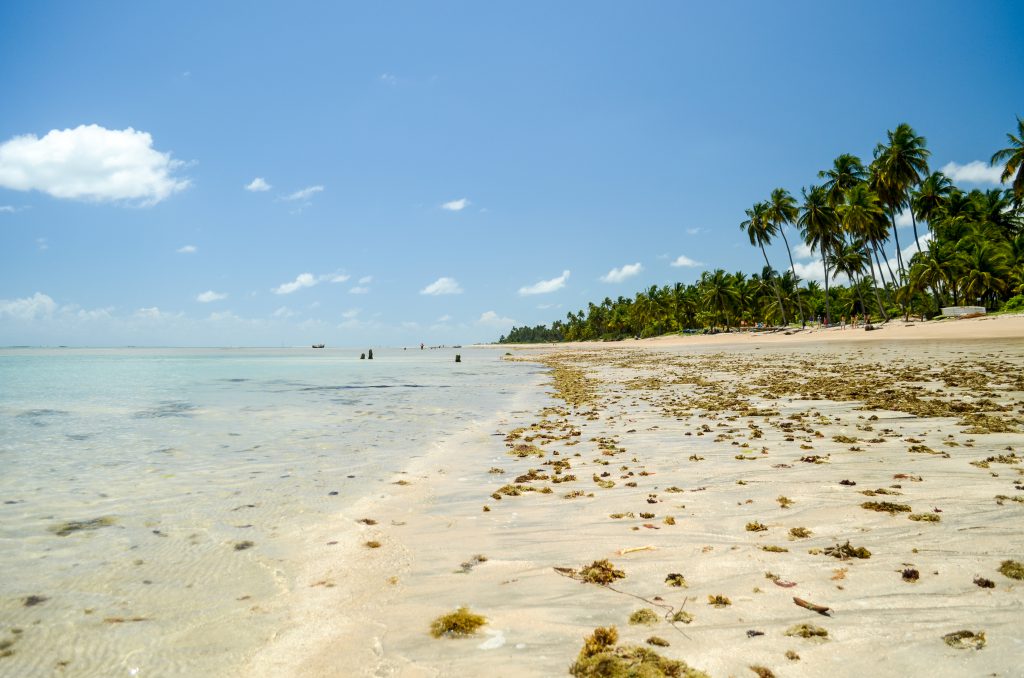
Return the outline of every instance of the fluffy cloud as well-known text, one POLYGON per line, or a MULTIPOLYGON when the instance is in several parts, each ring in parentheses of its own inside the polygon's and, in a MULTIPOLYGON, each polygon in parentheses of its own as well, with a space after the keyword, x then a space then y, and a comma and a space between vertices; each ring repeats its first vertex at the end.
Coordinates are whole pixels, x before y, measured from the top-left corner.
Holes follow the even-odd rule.
POLYGON ((521 287, 518 292, 522 296, 552 293, 563 288, 570 276, 570 270, 564 270, 561 276, 548 280, 543 280, 529 286, 521 287))
POLYGON ((638 262, 633 264, 628 264, 618 268, 613 268, 606 274, 599 279, 607 283, 618 283, 623 281, 640 273, 643 269, 642 264, 638 262))
POLYGON ((700 267, 704 265, 700 262, 696 261, 684 255, 679 255, 670 265, 674 267, 700 267))
POLYGON ((272 314, 275 317, 282 318, 286 318, 294 316, 295 312, 286 306, 281 306, 275 310, 272 314))
POLYGON ((332 283, 343 283, 349 280, 351 277, 350 275, 341 273, 333 273, 320 276, 320 280, 325 280, 332 283))
POLYGON ((10 300, 0 299, 0 318, 7 317, 23 320, 31 320, 37 317, 50 315, 56 310, 57 306, 53 299, 45 294, 37 292, 30 297, 10 300))
POLYGON ((999 166, 992 167, 987 163, 975 160, 963 165, 951 161, 941 168, 941 171, 955 183, 966 183, 999 185, 1003 168, 999 166))
POLYGON ((8 205, 0 205, 0 213, 14 213, 18 211, 14 206, 8 205))
POLYGON ((357 317, 360 313, 362 309, 354 308, 355 309, 350 309, 342 313, 342 317, 347 320, 353 319, 357 317))
POLYGON ((290 294, 300 289, 313 286, 317 284, 317 278, 310 273, 302 273, 296 277, 295 281, 284 283, 271 290, 273 293, 281 295, 286 294, 290 294))
POLYGON ((96 201, 131 202, 142 205, 152 205, 189 186, 189 180, 172 176, 184 163, 172 159, 170 153, 162 153, 153 148, 151 134, 133 129, 111 130, 93 124, 72 129, 52 130, 40 139, 32 134, 14 137, 0 145, 0 187, 23 191, 37 190, 57 198, 96 201))
POLYGON ((272 186, 261 177, 257 177, 244 187, 246 191, 255 192, 264 192, 269 190, 272 186))
POLYGON ((370 292, 370 288, 363 286, 355 286, 349 289, 349 294, 366 294, 370 292))
POLYGON ((496 328, 501 328, 510 327, 516 324, 514 320, 506 317, 502 317, 493 311, 487 311, 481 314, 478 320, 478 324, 496 328))
POLYGON ((419 294, 426 295, 462 294, 463 290, 454 278, 446 277, 441 277, 421 290, 419 294))
POLYGON ((462 199, 453 200, 442 204, 441 208, 448 211, 454 211, 456 212, 461 211, 471 203, 467 198, 460 198, 462 199))
POLYGON ((697 227, 693 227, 685 229, 686 234, 691 236, 695 236, 704 231, 704 229, 697 227))
POLYGON ((438 318, 436 322, 439 323, 445 323, 450 321, 453 319, 451 315, 447 314, 445 314, 438 318))
POLYGON ((815 256, 815 251, 804 242, 798 242, 796 246, 793 249, 793 254, 794 258, 804 260, 812 258, 815 256))
POLYGON ((372 282, 374 276, 370 275, 361 277, 358 281, 358 285, 366 285, 372 282))
POLYGON ((212 290, 209 290, 197 295, 196 300, 202 303, 209 303, 227 298, 227 294, 216 292, 212 290))
POLYGON ((282 198, 285 200, 292 201, 306 200, 318 193, 324 191, 324 186, 320 185, 315 185, 294 192, 282 198))
POLYGON ((186 254, 192 254, 197 252, 197 247, 193 245, 186 245, 176 250, 177 253, 186 254))

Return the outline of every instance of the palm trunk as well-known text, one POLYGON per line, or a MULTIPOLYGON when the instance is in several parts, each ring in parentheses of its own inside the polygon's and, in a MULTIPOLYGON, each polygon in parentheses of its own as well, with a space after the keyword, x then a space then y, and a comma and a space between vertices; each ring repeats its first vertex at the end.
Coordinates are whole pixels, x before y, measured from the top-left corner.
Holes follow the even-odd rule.
POLYGON ((806 328, 806 320, 802 304, 799 285, 799 280, 795 271, 795 267, 788 242, 784 232, 784 226, 778 230, 783 237, 787 252, 791 265, 791 270, 793 274, 796 293, 797 304, 801 319, 801 326, 806 328))
POLYGON ((893 234, 896 244, 896 249, 898 268, 901 274, 901 283, 905 275, 905 269, 902 258, 900 242, 899 241, 897 229, 895 221, 895 212, 894 209, 890 211, 890 216, 893 234))
POLYGON ((917 248, 918 253, 921 254, 922 252, 919 241, 916 219, 912 206, 910 209, 912 220, 913 229, 915 238, 915 244, 917 248))
MULTIPOLYGON (((773 284, 783 321, 783 325, 788 325, 783 305, 780 291, 777 282, 775 282, 773 277, 773 284)), ((759 243, 763 255, 770 275, 772 270, 763 245, 759 243)))
POLYGON ((829 289, 829 278, 827 262, 827 250, 824 245, 823 240, 819 246, 819 251, 822 257, 822 261, 824 273, 826 316, 826 325, 831 326, 829 289))
POLYGON ((869 265, 871 269, 872 282, 877 284, 874 285, 876 300, 879 311, 885 322, 889 321, 889 318, 884 308, 879 290, 878 291, 877 280, 875 273, 875 265, 869 250, 868 255, 869 265))

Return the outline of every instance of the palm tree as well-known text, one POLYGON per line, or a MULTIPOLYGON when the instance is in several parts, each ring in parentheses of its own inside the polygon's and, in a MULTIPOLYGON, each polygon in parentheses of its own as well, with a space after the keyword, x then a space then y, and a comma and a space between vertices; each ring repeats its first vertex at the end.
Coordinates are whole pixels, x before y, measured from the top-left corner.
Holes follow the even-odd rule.
POLYGON ((851 242, 841 241, 834 251, 830 254, 830 263, 835 271, 834 277, 841 273, 847 277, 851 287, 855 291, 860 303, 861 312, 866 313, 867 311, 862 292, 862 286, 858 283, 866 267, 866 260, 865 249, 863 241, 855 240, 851 242))
POLYGON ((804 200, 797 222, 806 245, 812 249, 817 248, 822 259, 824 269, 825 285, 826 324, 831 324, 831 313, 829 295, 829 270, 828 266, 829 254, 841 239, 838 216, 834 208, 829 204, 827 190, 823 187, 812 185, 809 190, 805 188, 801 190, 804 200))
MULTIPOLYGON (((896 213, 907 204, 909 192, 929 174, 927 162, 930 152, 926 148, 926 139, 918 135, 907 123, 900 123, 896 129, 887 132, 888 145, 880 143, 875 148, 872 170, 876 180, 874 188, 882 202, 887 206, 897 247, 897 261, 902 273, 903 269, 902 255, 895 222, 896 213)), ((911 215, 918 252, 920 252, 916 219, 911 209, 911 215)))
POLYGON ((708 310, 714 312, 716 320, 724 320, 725 329, 729 328, 728 314, 735 310, 739 299, 739 295, 734 278, 722 269, 717 269, 711 274, 705 273, 701 280, 702 294, 702 301, 708 310))
POLYGON ((828 179, 823 183, 823 188, 826 192, 829 205, 835 209, 844 202, 846 192, 855 185, 866 180, 868 175, 861 161, 857 156, 850 154, 842 154, 834 159, 832 168, 818 172, 819 178, 828 179))
POLYGON ((930 229, 933 218, 945 204, 954 187, 949 178, 941 172, 933 172, 921 182, 918 188, 911 196, 911 211, 915 219, 920 219, 928 224, 930 229))
POLYGON ((965 272, 959 282, 964 295, 965 299, 977 299, 983 302, 988 301, 984 306, 991 306, 991 302, 995 295, 1004 291, 1007 287, 1006 275, 1009 268, 1009 262, 1005 249, 995 245, 990 241, 983 241, 964 255, 965 272))
MULTIPOLYGON (((772 222, 778 233, 782 234, 791 266, 791 270, 794 278, 798 283, 799 279, 796 273, 791 251, 785 232, 786 225, 795 222, 798 216, 798 210, 796 202, 792 195, 786 190, 781 188, 777 188, 772 191, 766 214, 767 219, 772 222)), ((806 327, 806 319, 799 292, 799 286, 796 290, 797 306, 800 314, 802 327, 806 327)))
MULTIPOLYGON (((865 184, 861 183, 849 190, 846 195, 846 203, 839 207, 839 213, 843 227, 852 237, 861 239, 864 245, 873 281, 879 280, 879 276, 875 276, 874 264, 870 252, 873 238, 877 237, 877 229, 879 218, 884 212, 877 195, 865 184)), ((884 308, 878 288, 876 283, 875 288, 876 300, 880 314, 887 322, 889 318, 884 308)))
POLYGON ((1005 183, 1012 179, 1012 189, 1015 203, 1018 207, 1024 204, 1024 120, 1017 116, 1017 135, 1006 133, 1010 144, 1007 148, 1002 149, 994 153, 989 163, 994 166, 1001 163, 1005 166, 1000 180, 1005 183))
MULTIPOLYGON (((748 219, 740 224, 740 228, 746 232, 752 245, 757 245, 761 250, 769 272, 772 270, 765 248, 765 244, 770 244, 772 236, 776 234, 776 226, 766 217, 768 208, 767 203, 759 202, 749 209, 745 210, 748 219)), ((783 325, 788 325, 777 283, 774 287, 782 316, 783 325)))

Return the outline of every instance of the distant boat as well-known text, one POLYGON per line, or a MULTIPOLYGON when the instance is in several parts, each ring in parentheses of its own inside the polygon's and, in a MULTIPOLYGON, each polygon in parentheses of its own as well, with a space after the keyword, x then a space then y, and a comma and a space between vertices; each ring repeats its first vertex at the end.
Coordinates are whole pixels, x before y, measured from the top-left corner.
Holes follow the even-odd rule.
POLYGON ((319 344, 314 344, 313 343, 312 348, 317 349, 321 349, 325 348, 325 344, 321 343, 319 344))

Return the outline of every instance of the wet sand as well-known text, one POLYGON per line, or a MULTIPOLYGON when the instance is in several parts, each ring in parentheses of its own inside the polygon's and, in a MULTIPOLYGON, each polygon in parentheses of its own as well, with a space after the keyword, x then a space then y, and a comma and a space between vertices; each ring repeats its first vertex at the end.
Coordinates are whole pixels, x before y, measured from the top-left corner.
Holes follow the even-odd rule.
POLYGON ((238 675, 518 676, 567 675, 587 636, 597 627, 617 626, 620 645, 644 645, 653 635, 669 643, 649 648, 713 676, 755 675, 753 666, 781 675, 1019 676, 1024 583, 999 572, 1004 561, 1024 561, 1024 345, 1020 323, 985 320, 1003 333, 977 341, 938 335, 893 342, 896 325, 877 332, 825 331, 825 342, 792 336, 748 345, 665 341, 539 351, 515 349, 506 359, 540 361, 551 373, 537 406, 482 425, 420 459, 393 486, 305 536, 312 554, 292 595, 292 616, 274 640, 247 662, 238 675), (472 638, 434 638, 429 633, 431 620, 464 605, 489 620, 472 638), (606 586, 579 581, 581 567, 606 558, 626 576, 606 586), (983 649, 957 649, 943 638, 962 630, 985 634, 983 649), (801 623, 827 630, 827 639, 785 635, 801 623), (630 615, 645 607, 655 612, 653 624, 629 624, 630 615), (793 597, 829 608, 827 616, 796 605, 793 597), (832 552, 846 543, 866 559, 832 552))

